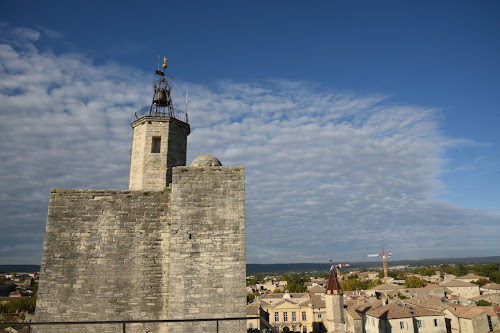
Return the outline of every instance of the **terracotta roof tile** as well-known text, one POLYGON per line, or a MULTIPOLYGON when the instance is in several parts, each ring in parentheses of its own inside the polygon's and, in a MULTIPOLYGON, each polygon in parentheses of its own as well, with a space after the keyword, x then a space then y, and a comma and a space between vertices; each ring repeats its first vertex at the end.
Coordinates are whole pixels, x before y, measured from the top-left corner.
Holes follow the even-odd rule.
POLYGON ((252 304, 254 303, 247 305, 247 315, 258 316, 259 314, 259 308, 260 308, 259 304, 252 304))
POLYGON ((388 283, 380 285, 371 288, 371 290, 394 290, 405 289, 405 286, 392 284, 388 283))
POLYGON ((487 284, 481 287, 481 288, 497 290, 500 290, 500 284, 494 283, 491 283, 487 284))
POLYGON ((448 307, 448 303, 444 297, 443 298, 435 296, 429 295, 430 296, 422 297, 414 297, 410 299, 405 300, 406 303, 411 304, 422 307, 439 311, 441 311, 447 308, 448 307))
POLYGON ((311 297, 311 301, 313 308, 325 308, 326 306, 325 302, 320 295, 312 295, 311 297))
POLYGON ((369 310, 365 314, 382 319, 390 319, 405 318, 427 316, 444 316, 444 314, 437 311, 427 309, 411 304, 406 304, 402 302, 395 302, 384 306, 380 306, 369 310))
POLYGON ((448 282, 442 283, 439 285, 446 287, 475 287, 473 286, 479 287, 478 285, 463 281, 459 280, 453 280, 448 282))
POLYGON ((478 307, 460 306, 462 307, 451 307, 447 309, 453 314, 458 317, 467 319, 471 319, 486 311, 478 307))

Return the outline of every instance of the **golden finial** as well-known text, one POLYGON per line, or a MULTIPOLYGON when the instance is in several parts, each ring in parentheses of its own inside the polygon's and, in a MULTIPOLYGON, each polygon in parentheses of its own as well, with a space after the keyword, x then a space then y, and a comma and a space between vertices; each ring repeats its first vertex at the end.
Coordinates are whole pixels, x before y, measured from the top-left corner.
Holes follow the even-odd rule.
POLYGON ((167 60, 168 60, 164 55, 164 59, 163 60, 164 64, 162 66, 165 70, 167 67, 167 60))

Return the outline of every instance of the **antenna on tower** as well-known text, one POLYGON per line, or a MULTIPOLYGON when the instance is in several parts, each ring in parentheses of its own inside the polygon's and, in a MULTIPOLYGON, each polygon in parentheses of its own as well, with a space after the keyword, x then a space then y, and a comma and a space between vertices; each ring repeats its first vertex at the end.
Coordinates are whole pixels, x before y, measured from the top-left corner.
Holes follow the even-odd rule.
POLYGON ((186 91, 186 115, 188 112, 188 91, 186 91))

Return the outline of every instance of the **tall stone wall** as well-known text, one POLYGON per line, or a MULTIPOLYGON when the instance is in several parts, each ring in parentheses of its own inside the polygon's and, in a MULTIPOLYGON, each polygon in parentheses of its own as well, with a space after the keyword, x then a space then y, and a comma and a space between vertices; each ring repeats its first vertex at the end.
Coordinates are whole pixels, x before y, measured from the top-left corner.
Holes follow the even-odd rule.
MULTIPOLYGON (((49 206, 36 311, 36 321, 77 321, 165 319, 167 311, 168 279, 168 257, 170 226, 170 189, 159 192, 99 190, 52 190, 49 206)), ((37 332, 121 332, 121 326, 111 325, 61 326, 38 326, 37 332)), ((127 332, 156 332, 167 331, 158 325, 142 325, 127 326, 127 332)))
MULTIPOLYGON (((246 297, 245 284, 246 280, 244 194, 244 167, 175 167, 173 173, 171 215, 172 221, 171 225, 169 287, 168 301, 169 307, 168 318, 175 319, 246 317, 246 297)), ((174 324, 170 332, 215 332, 215 322, 189 324, 174 324)), ((219 323, 219 332, 244 332, 246 328, 246 321, 228 321, 219 323)))
MULTIPOLYGON (((86 321, 192 319, 246 317, 246 289, 244 167, 173 167, 173 183, 162 191, 68 190, 53 190, 50 199, 35 321, 86 321)), ((170 332, 183 333, 215 331, 216 322, 197 322, 193 323, 149 324, 127 325, 127 332, 170 332)), ((36 332, 120 332, 121 325, 85 325, 81 326, 39 326, 36 332)), ((244 332, 247 324, 243 321, 219 322, 219 333, 244 332)))

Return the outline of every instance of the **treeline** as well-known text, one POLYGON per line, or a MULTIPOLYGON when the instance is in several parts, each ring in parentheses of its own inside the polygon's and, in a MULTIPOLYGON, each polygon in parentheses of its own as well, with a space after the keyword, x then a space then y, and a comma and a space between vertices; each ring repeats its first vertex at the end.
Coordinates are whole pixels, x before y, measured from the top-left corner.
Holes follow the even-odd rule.
POLYGON ((443 273, 452 274, 458 277, 460 277, 471 273, 488 278, 491 282, 500 283, 500 266, 499 262, 494 264, 481 264, 467 265, 460 264, 455 266, 444 264, 439 266, 439 270, 443 273))
POLYGON ((348 278, 341 281, 341 287, 343 291, 367 290, 379 285, 383 283, 380 279, 374 280, 365 280, 361 281, 358 277, 357 275, 352 275, 348 277, 348 278))
MULTIPOLYGON (((38 287, 38 283, 35 283, 31 289, 34 292, 30 298, 12 298, 8 300, 8 301, 4 303, 0 303, 0 313, 17 313, 23 311, 33 313, 35 310, 37 294, 38 287)), ((15 285, 12 283, 7 283, 3 280, 0 284, 2 285, 6 285, 10 292, 15 290, 15 285)))
POLYGON ((0 313, 17 313, 23 311, 32 313, 35 311, 36 299, 36 295, 35 295, 28 299, 15 299, 10 300, 3 304, 0 304, 0 313))

